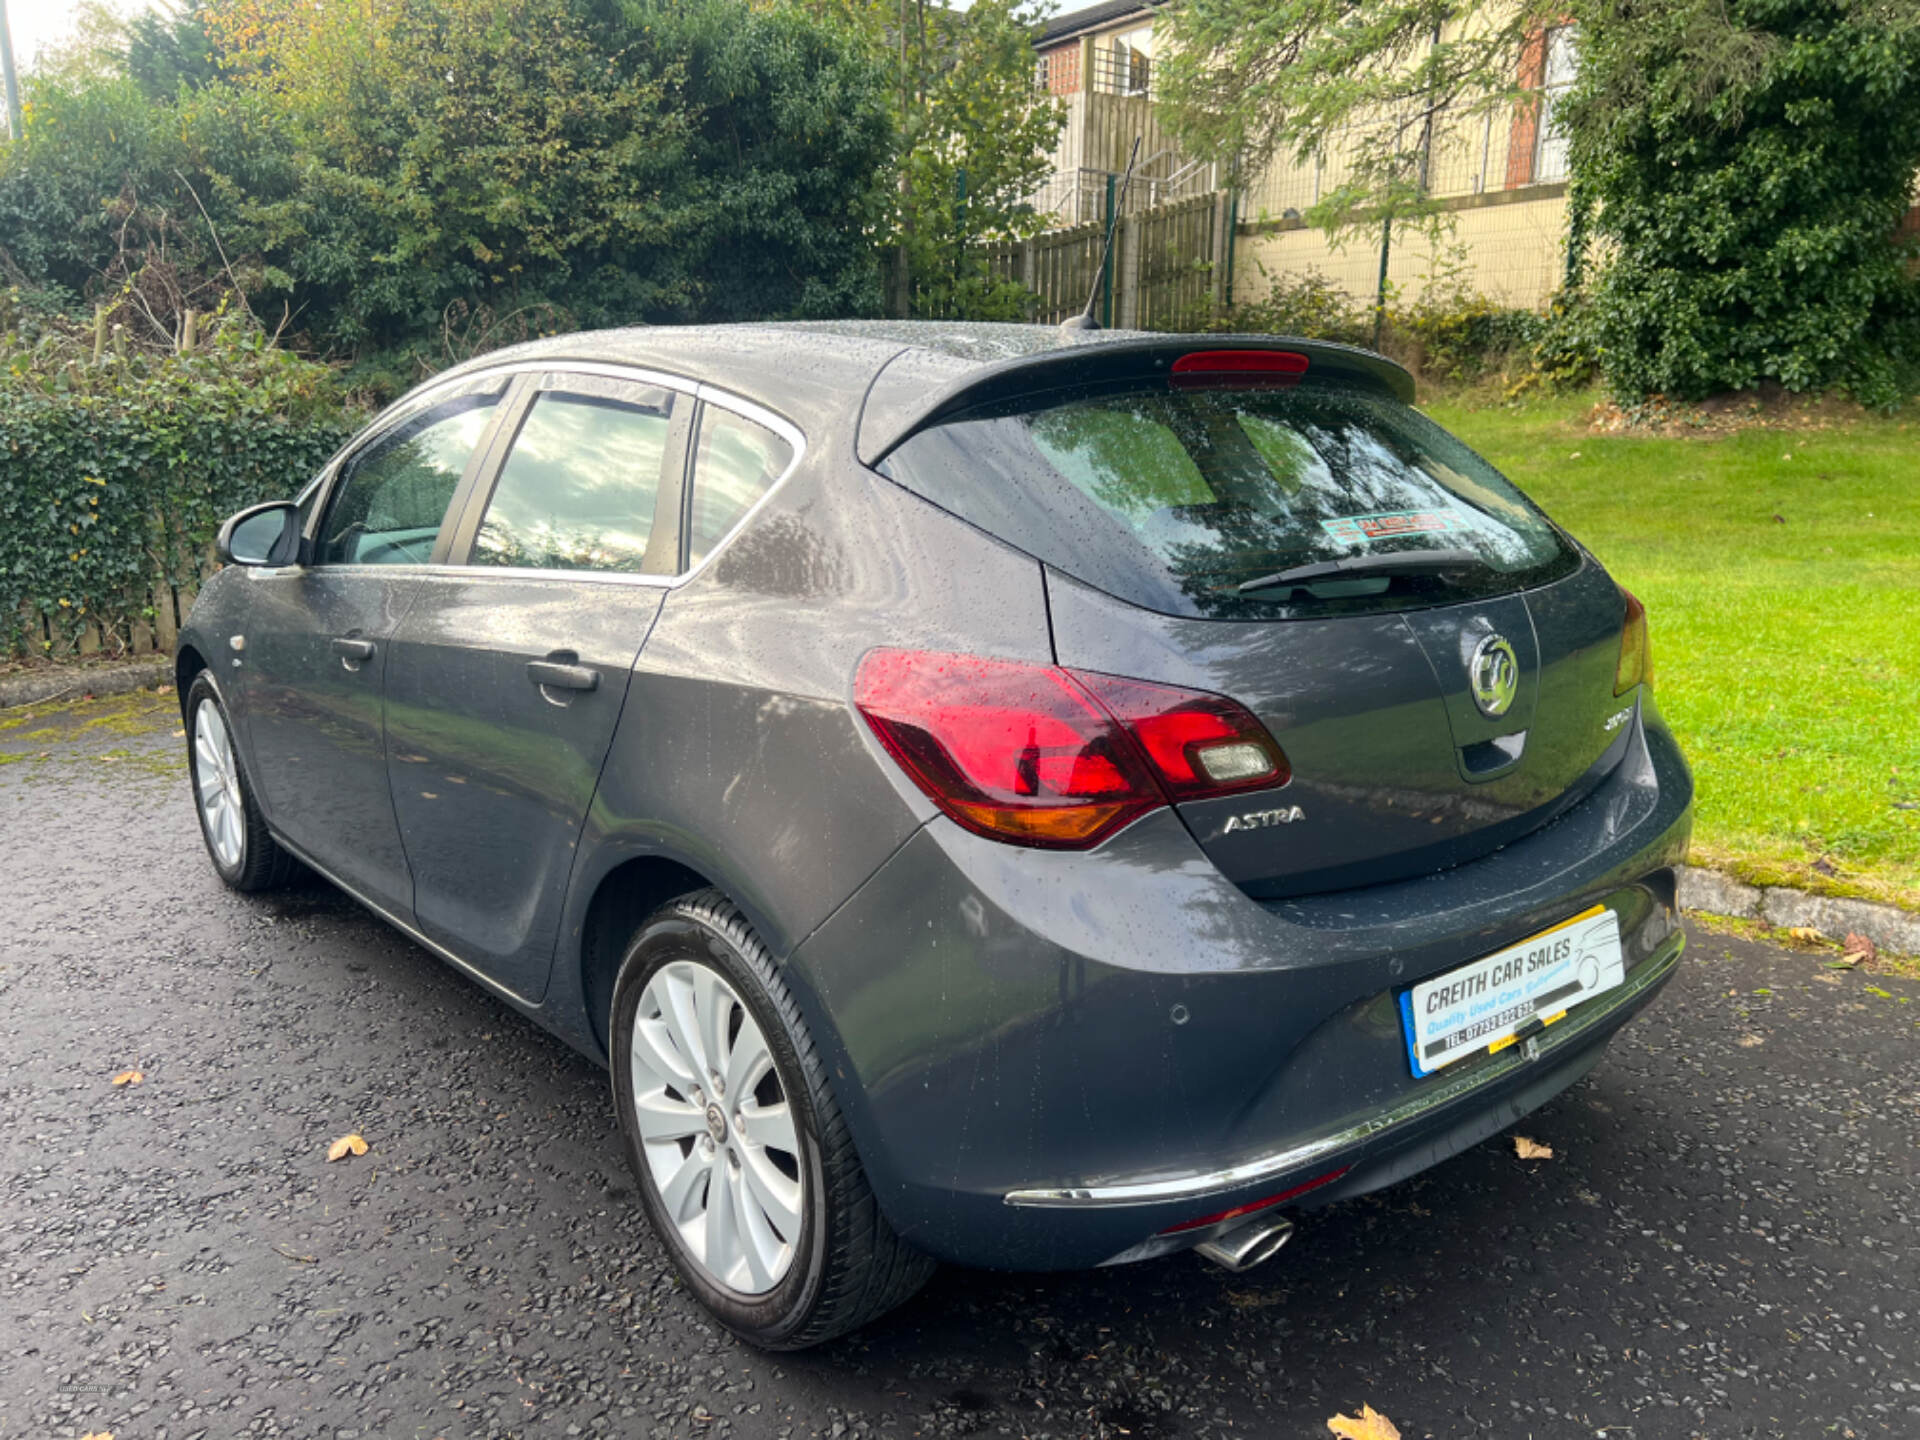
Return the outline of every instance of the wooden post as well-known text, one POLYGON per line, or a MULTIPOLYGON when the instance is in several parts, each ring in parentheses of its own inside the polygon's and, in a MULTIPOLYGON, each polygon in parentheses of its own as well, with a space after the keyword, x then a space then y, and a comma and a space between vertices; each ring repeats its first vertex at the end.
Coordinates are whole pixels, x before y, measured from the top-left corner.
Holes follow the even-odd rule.
POLYGON ((179 349, 184 354, 192 351, 196 348, 199 315, 195 309, 189 307, 184 313, 181 339, 179 349))
POLYGON ((108 332, 108 306, 96 305, 94 321, 94 341, 92 355, 92 360, 95 365, 99 364, 103 358, 108 332))

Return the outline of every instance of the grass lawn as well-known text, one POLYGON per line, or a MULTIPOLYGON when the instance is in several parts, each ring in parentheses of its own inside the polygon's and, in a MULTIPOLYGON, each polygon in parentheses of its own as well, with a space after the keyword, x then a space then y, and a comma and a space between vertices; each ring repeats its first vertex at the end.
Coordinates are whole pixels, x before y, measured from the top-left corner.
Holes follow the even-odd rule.
POLYGON ((1593 433, 1585 424, 1593 396, 1508 408, 1440 398, 1422 408, 1491 459, 1592 550, 1650 609, 1658 701, 1687 749, 1699 785, 1694 857, 1757 879, 1892 900, 1920 910, 1920 424, 1911 419, 1806 419, 1793 427, 1680 436, 1593 433))

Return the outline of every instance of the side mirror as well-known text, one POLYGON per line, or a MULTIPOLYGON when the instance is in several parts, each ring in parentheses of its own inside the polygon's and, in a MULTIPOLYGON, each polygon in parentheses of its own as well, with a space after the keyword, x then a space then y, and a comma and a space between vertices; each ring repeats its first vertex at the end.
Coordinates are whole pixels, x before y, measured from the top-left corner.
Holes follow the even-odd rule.
POLYGON ((297 505, 288 501, 273 501, 251 507, 235 514, 222 525, 215 542, 216 555, 222 562, 247 566, 280 566, 296 563, 301 553, 300 519, 297 505))

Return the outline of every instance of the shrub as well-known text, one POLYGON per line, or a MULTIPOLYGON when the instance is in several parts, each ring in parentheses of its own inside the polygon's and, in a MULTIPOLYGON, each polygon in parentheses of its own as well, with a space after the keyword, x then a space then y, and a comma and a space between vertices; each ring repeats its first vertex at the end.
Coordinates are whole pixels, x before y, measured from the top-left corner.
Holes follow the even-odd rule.
POLYGON ((1463 289, 1430 286, 1413 305, 1389 311, 1390 345, 1422 373, 1440 381, 1473 381, 1522 357, 1529 362, 1547 324, 1537 312, 1501 306, 1489 298, 1463 289))
MULTIPOLYGON (((0 147, 0 272, 110 302, 153 284, 204 311, 223 293, 317 349, 370 361, 369 374, 412 380, 449 362, 445 331, 462 315, 549 315, 555 328, 873 312, 881 300, 874 241, 893 153, 884 70, 849 34, 797 7, 762 8, 736 0, 614 5, 598 0, 401 0, 371 8, 350 0, 268 7, 227 0, 194 11, 213 29, 220 73, 169 94, 122 74, 29 74, 24 137, 0 147)), ((149 305, 163 333, 178 317, 149 305)))
POLYGON ((23 297, 15 290, 0 299, 0 492, 0 652, 67 654, 88 624, 97 624, 108 649, 122 648, 156 604, 172 602, 169 587, 194 587, 209 564, 208 548, 221 520, 246 504, 295 493, 347 436, 354 417, 331 371, 272 347, 257 328, 233 320, 218 325, 205 346, 185 355, 106 354, 96 363, 86 336, 56 325, 22 326, 23 297), (46 615, 49 634, 36 628, 38 615, 46 615))
POLYGON ((1223 309, 1207 309, 1188 328, 1216 332, 1286 335, 1360 345, 1372 345, 1373 323, 1371 311, 1322 272, 1311 270, 1276 277, 1256 263, 1261 279, 1267 282, 1267 293, 1262 299, 1241 301, 1223 309))

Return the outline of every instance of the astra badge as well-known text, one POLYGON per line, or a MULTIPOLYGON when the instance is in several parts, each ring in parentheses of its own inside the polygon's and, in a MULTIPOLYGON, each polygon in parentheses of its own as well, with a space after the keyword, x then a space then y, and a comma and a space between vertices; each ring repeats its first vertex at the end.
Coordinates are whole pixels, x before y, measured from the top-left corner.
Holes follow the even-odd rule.
POLYGON ((1516 656, 1511 644, 1499 634, 1490 634, 1481 640, 1472 654, 1468 667, 1471 692, 1476 705, 1488 718, 1498 718, 1509 710, 1517 694, 1519 674, 1516 656))
POLYGON ((1294 823, 1305 818, 1303 809, 1297 805, 1287 807, 1246 813, 1229 817, 1221 833, 1226 834, 1294 823))

